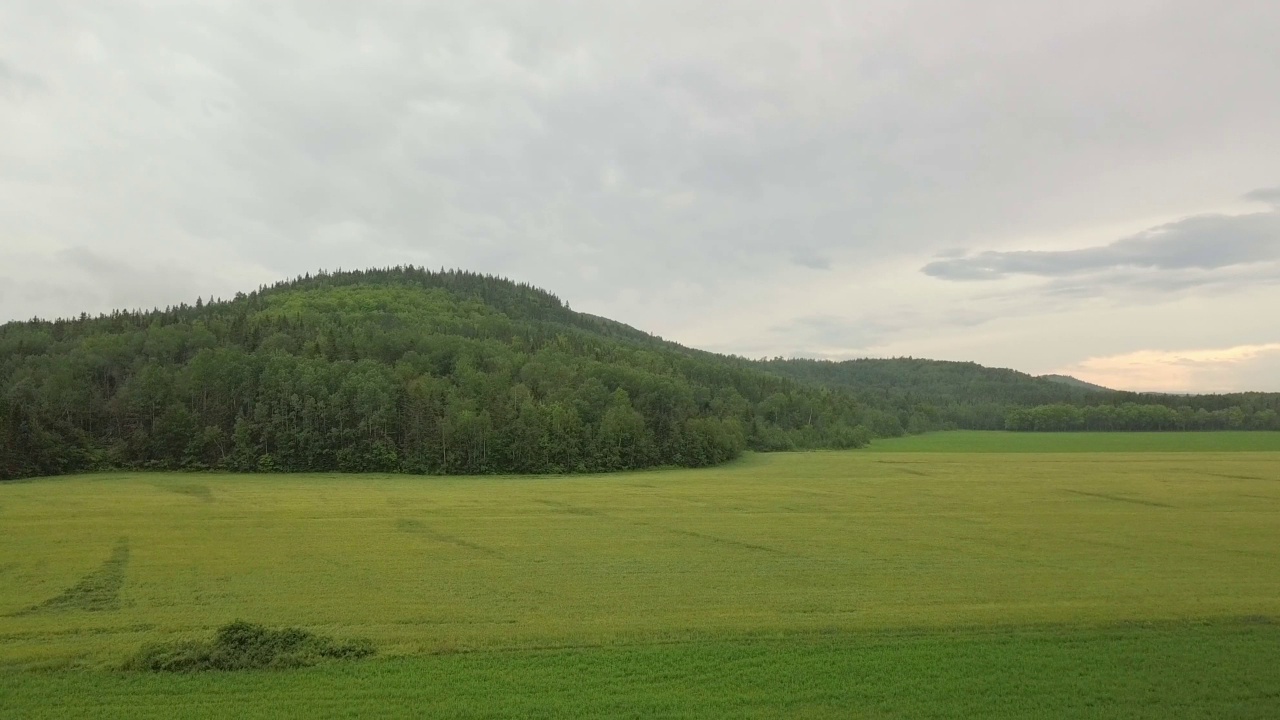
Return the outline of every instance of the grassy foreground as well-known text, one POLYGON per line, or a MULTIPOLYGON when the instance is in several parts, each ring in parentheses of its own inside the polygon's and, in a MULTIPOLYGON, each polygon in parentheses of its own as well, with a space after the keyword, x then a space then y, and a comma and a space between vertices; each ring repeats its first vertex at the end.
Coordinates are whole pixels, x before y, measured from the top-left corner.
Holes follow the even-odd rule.
POLYGON ((394 476, 101 475, 0 484, 0 715, 64 717, 229 716, 519 716, 850 717, 992 716, 1271 717, 1280 706, 1280 546, 1280 452, 1112 452, 1095 454, 883 451, 757 455, 723 468, 570 478, 426 478, 394 476), (148 641, 202 638, 235 619, 371 639, 381 658, 294 671, 160 676, 115 670, 148 641))
POLYGON ((820 637, 459 654, 393 659, 276 673, 243 673, 167 676, 89 671, 0 675, 0 697, 23 718, 313 718, 320 717, 549 718, 944 718, 967 717, 1000 718, 1274 718, 1280 697, 1280 626, 1225 623, 1203 626, 912 634, 872 633, 820 637))

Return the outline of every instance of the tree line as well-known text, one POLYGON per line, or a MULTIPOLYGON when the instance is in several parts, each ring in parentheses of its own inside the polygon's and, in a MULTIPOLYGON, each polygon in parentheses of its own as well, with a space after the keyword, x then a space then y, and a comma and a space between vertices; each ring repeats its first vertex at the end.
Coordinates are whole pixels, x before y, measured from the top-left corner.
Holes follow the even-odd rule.
POLYGON ((1236 406, 1213 410, 1182 405, 1176 408, 1157 404, 1124 403, 1119 405, 1097 405, 1081 407, 1058 403, 1026 408, 1015 408, 1008 413, 1005 429, 1016 431, 1151 431, 1280 430, 1280 414, 1270 408, 1251 410, 1236 406))

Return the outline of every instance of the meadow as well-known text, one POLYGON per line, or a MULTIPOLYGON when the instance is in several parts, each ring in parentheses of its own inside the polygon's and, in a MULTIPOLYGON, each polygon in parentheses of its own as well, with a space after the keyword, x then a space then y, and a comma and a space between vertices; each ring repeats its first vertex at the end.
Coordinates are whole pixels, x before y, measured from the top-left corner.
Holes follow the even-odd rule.
POLYGON ((429 477, 365 475, 104 474, 0 483, 0 716, 45 717, 196 717, 427 715, 442 717, 852 717, 1028 717, 1275 717, 1280 706, 1280 449, 1263 433, 1116 435, 1104 452, 1078 452, 1076 435, 953 433, 878 443, 869 451, 757 454, 718 468, 567 477, 429 477), (119 669, 148 642, 203 638, 236 619, 373 641, 378 657, 299 670, 161 675, 119 669), (990 449, 1035 441, 1037 449, 990 449))
POLYGON ((1017 432, 961 430, 920 434, 874 441, 866 450, 874 452, 945 452, 1040 453, 1151 452, 1280 452, 1280 433, 1256 431, 1166 432, 1017 432))

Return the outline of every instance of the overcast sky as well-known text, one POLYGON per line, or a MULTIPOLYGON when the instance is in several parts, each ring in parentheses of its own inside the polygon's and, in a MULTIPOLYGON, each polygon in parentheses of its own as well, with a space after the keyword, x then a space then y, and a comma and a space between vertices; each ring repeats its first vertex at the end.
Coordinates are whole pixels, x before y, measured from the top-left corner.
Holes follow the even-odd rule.
POLYGON ((0 321, 190 302, 315 270, 408 264, 466 268, 535 283, 581 310, 616 319, 688 345, 750 356, 899 356, 968 360, 1036 373, 1063 372, 1112 386, 1148 390, 1280 390, 1280 2, 1269 0, 903 1, 537 2, 142 2, 6 0, 0 3, 0 321))

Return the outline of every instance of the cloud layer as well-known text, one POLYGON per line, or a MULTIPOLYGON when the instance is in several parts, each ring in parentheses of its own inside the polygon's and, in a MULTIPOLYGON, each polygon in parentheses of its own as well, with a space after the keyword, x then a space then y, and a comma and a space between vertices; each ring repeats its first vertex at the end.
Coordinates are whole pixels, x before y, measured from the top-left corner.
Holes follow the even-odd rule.
MULTIPOLYGON (((440 3, 212 0, 181 3, 13 0, 0 5, 0 320, 157 305, 234 292, 305 271, 403 263, 458 267, 507 275, 554 290, 573 305, 697 346, 754 354, 934 354, 1042 370, 1089 355, 1138 349, 1059 341, 1078 312, 1096 332, 1141 315, 1144 347, 1190 347, 1230 322, 1189 326, 1178 304, 1191 296, 1236 319, 1244 302, 1280 303, 1274 278, 1280 144, 1280 79, 1274 48, 1280 3, 1238 0, 1229 9, 1190 0, 932 3, 912 0, 593 3, 576 1, 440 3), (953 283, 942 279, 1001 279, 1002 283, 953 283)), ((1221 346, 1270 341, 1260 320, 1221 346)))
MULTIPOLYGON (((1208 270, 1280 259, 1280 208, 1273 211, 1239 215, 1212 214, 1195 216, 1156 227, 1106 245, 1072 250, 1048 251, 1025 250, 1013 251, 989 251, 931 262, 922 268, 924 274, 948 280, 994 280, 1017 274, 1045 277, 1060 277, 1107 270, 1134 268, 1164 270, 1202 269, 1208 270)), ((1251 192, 1249 198, 1263 199, 1277 193, 1274 189, 1251 192)))

